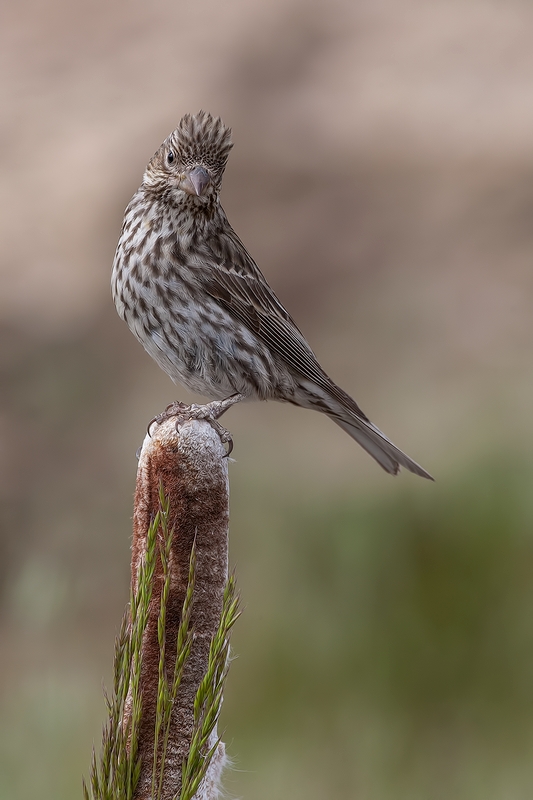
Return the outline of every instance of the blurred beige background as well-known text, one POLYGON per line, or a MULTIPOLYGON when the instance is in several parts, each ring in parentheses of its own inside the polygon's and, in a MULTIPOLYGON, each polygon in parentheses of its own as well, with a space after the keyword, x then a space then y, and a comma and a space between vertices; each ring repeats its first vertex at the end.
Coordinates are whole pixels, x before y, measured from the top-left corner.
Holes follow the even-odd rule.
POLYGON ((246 610, 238 628, 223 723, 235 767, 225 783, 231 797, 261 798, 526 798, 533 792, 533 579, 532 424, 533 7, 528 1, 286 0, 51 2, 11 1, 2 4, 1 260, 0 563, 0 799, 76 797, 104 718, 101 683, 110 683, 113 642, 128 595, 129 541, 135 457, 148 420, 174 399, 189 399, 151 361, 115 314, 109 290, 111 264, 125 206, 141 179, 145 163, 185 112, 207 108, 233 127, 235 145, 224 180, 223 202, 231 222, 307 336, 326 369, 394 441, 437 477, 435 487, 403 473, 393 481, 328 419, 275 404, 237 407, 224 420, 234 434, 236 463, 232 465, 232 553, 246 610))

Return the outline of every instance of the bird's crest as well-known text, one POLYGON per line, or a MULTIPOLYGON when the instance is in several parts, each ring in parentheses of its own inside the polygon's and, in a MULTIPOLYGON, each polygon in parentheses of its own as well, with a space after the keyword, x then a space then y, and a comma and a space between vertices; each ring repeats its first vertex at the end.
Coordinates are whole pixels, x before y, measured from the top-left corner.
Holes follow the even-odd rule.
POLYGON ((179 162, 185 167, 191 167, 199 164, 209 169, 220 180, 225 167, 229 153, 233 145, 231 141, 231 129, 223 124, 221 119, 201 110, 197 115, 186 114, 181 120, 177 128, 169 137, 169 142, 176 150, 179 162))

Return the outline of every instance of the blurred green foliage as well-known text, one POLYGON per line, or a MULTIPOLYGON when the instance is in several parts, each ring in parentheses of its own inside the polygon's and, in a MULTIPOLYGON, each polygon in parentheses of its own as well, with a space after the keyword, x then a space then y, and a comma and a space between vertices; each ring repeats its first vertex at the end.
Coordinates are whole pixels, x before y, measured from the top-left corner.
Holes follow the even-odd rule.
POLYGON ((248 605, 233 642, 240 658, 232 666, 225 712, 230 751, 236 754, 238 772, 228 776, 229 791, 250 800, 275 796, 338 798, 527 797, 533 790, 532 750, 533 714, 533 504, 530 487, 533 476, 532 466, 512 456, 480 461, 462 474, 439 480, 435 485, 398 483, 387 496, 308 498, 263 498, 261 512, 247 507, 238 525, 254 542, 247 544, 244 602, 248 605))
MULTIPOLYGON (((407 480, 390 481, 382 492, 349 493, 344 489, 310 498, 306 487, 286 487, 235 480, 232 515, 232 552, 245 611, 234 634, 234 655, 222 717, 223 735, 234 764, 224 780, 229 794, 252 800, 286 796, 293 798, 361 798, 368 800, 440 798, 526 798, 533 792, 533 530, 532 465, 522 458, 486 457, 459 474, 439 478, 435 485, 407 480)), ((97 742, 104 709, 87 689, 88 676, 101 668, 88 660, 81 672, 52 677, 38 666, 4 699, 1 707, 0 799, 21 800, 34 795, 59 800, 81 795, 81 774, 88 771, 91 735, 97 742)))

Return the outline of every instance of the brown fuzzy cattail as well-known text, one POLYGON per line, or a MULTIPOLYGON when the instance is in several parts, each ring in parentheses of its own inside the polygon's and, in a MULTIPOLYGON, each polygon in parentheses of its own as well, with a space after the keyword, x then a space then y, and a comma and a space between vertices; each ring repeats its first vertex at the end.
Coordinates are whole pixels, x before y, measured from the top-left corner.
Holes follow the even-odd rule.
MULTIPOLYGON (((168 502, 167 526, 172 532, 168 562, 168 597, 166 601, 164 669, 170 684, 174 673, 177 638, 188 585, 191 550, 195 549, 194 587, 189 625, 192 634, 190 653, 184 665, 177 697, 172 706, 161 791, 161 800, 169 800, 180 791, 183 765, 189 753, 194 723, 194 701, 199 687, 207 671, 211 642, 219 627, 228 572, 228 537, 229 505, 227 459, 219 437, 208 422, 196 420, 184 422, 176 432, 176 420, 171 418, 152 426, 151 436, 146 437, 140 453, 134 507, 132 557, 132 587, 135 595, 140 565, 146 554, 147 533, 160 508, 160 498, 163 494, 168 502)), ((141 680, 142 713, 139 728, 137 753, 142 763, 134 800, 149 800, 152 796, 154 763, 159 771, 162 743, 160 738, 154 760, 154 733, 156 726, 161 646, 158 631, 162 593, 165 581, 161 558, 156 560, 148 618, 143 638, 141 680)), ((224 744, 218 742, 206 774, 195 797, 213 800, 219 795, 218 786, 225 759, 224 744)), ((126 703, 124 725, 128 723, 130 704, 126 703)), ((208 747, 212 747, 217 741, 215 729, 208 747)))

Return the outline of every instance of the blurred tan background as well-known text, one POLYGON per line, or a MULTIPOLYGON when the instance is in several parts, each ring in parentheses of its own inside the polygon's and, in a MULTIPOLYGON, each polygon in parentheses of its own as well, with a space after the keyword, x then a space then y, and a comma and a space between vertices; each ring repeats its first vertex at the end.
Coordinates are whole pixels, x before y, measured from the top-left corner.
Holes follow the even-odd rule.
POLYGON ((190 399, 161 373, 115 314, 109 291, 110 268, 124 208, 140 181, 146 162, 185 112, 206 108, 233 126, 235 145, 224 180, 223 201, 228 217, 331 374, 394 441, 437 477, 435 486, 404 473, 392 480, 327 418, 273 404, 237 407, 224 419, 234 436, 231 550, 246 611, 237 628, 223 720, 224 737, 235 764, 226 781, 228 795, 254 800, 277 797, 375 800, 445 798, 518 800, 533 794, 533 441, 532 424, 533 6, 525 0, 412 0, 269 0, 8 2, 2 4, 1 258, 0 575, 0 800, 81 798, 81 774, 88 774, 92 742, 98 749, 104 713, 102 682, 110 684, 113 642, 128 595, 130 516, 138 447, 148 420, 174 399, 190 399))

